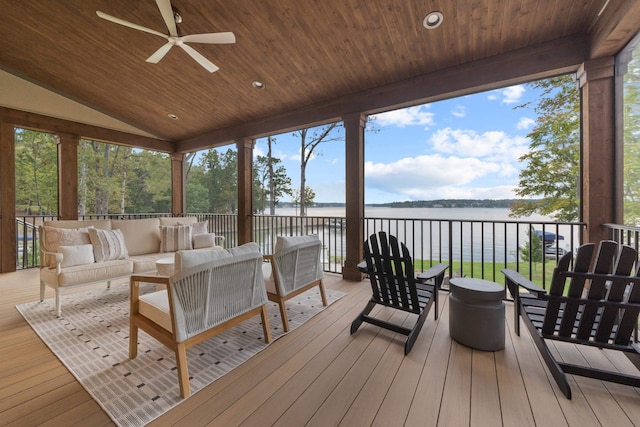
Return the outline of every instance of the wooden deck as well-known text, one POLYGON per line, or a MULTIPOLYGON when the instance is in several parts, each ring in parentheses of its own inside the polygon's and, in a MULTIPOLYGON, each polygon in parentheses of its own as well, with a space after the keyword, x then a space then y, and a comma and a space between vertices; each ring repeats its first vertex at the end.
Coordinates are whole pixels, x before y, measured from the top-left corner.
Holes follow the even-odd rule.
MULTIPOLYGON (((494 353, 475 351, 453 342, 448 333, 448 300, 443 293, 438 322, 431 313, 410 355, 403 356, 403 338, 365 323, 354 337, 349 335, 350 322, 364 306, 369 296, 369 282, 356 283, 342 281, 338 275, 327 275, 327 287, 347 292, 346 296, 296 330, 276 342, 244 364, 155 421, 150 425, 291 426, 371 425, 390 426, 528 426, 625 426, 640 425, 640 390, 590 379, 570 377, 574 398, 568 401, 551 380, 526 330, 518 337, 513 332, 511 303, 507 303, 507 329, 506 350, 494 353)), ((38 299, 38 270, 0 274, 0 425, 66 425, 97 426, 113 424, 99 406, 41 341, 13 306, 38 299)), ((634 371, 624 356, 594 349, 579 349, 569 345, 556 348, 565 360, 587 360, 594 365, 616 365, 618 369, 634 371)), ((408 316, 385 309, 378 314, 402 321, 408 316)))

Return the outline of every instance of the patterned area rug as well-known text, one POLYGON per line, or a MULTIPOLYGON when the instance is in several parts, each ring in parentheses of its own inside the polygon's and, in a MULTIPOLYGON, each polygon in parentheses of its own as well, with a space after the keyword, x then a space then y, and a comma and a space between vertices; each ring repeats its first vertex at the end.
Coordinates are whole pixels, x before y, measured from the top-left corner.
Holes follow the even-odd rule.
MULTIPOLYGON (((55 318, 55 303, 53 299, 19 305, 17 309, 40 337, 118 426, 141 426, 151 421, 181 402, 174 353, 140 330, 138 356, 133 360, 128 360, 129 310, 129 283, 113 284, 111 289, 101 288, 63 296, 63 317, 55 318)), ((188 350, 189 375, 192 395, 266 348, 259 316, 254 317, 188 350)), ((291 330, 296 328, 324 309, 318 290, 315 288, 287 301, 291 330)), ((269 301, 268 310, 273 340, 284 335, 277 305, 269 301)), ((336 301, 343 293, 327 289, 329 303, 336 301)), ((155 290, 154 285, 143 285, 146 292, 155 290)))

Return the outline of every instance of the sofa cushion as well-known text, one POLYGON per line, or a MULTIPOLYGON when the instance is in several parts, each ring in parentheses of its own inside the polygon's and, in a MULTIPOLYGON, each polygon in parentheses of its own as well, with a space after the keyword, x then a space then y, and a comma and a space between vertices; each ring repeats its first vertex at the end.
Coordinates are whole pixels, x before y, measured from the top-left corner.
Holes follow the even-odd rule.
POLYGON ((93 227, 101 229, 111 229, 111 220, 107 219, 101 220, 63 220, 47 221, 43 221, 43 226, 48 226, 52 227, 69 229, 74 228, 82 228, 93 227))
POLYGON ((86 264, 93 264, 95 260, 92 244, 85 244, 81 245, 59 246, 59 251, 64 256, 61 264, 62 267, 67 267, 86 264))
POLYGON ((212 249, 210 250, 184 250, 176 252, 175 257, 175 274, 183 270, 205 263, 220 259, 233 257, 229 251, 218 249, 212 249))
POLYGON ((168 294, 166 290, 162 290, 139 296, 139 313, 148 318, 168 331, 172 332, 172 325, 170 316, 168 294))
POLYGON ((157 260, 170 257, 174 254, 168 253, 157 253, 155 254, 150 254, 131 256, 128 258, 133 264, 133 274, 141 274, 153 272, 157 271, 156 262, 157 260))
POLYGON ((181 225, 179 226, 161 226, 160 231, 161 239, 160 252, 174 252, 180 250, 192 249, 192 225, 181 225))
POLYGON ((89 230, 90 239, 93 246, 94 254, 96 262, 112 260, 124 259, 128 257, 127 249, 122 231, 120 229, 110 230, 102 230, 91 228, 89 230))
POLYGON ((147 218, 143 219, 111 220, 111 229, 118 229, 122 230, 129 255, 140 255, 160 252, 160 222, 158 218, 147 218))
POLYGON ((87 284, 101 281, 105 281, 128 276, 132 274, 132 263, 128 260, 114 260, 98 263, 88 264, 68 267, 64 268, 58 276, 56 268, 44 268, 40 270, 41 280, 46 283, 62 287, 80 284, 87 284))
POLYGON ((196 224, 198 221, 197 217, 193 216, 187 217, 159 217, 161 227, 162 226, 169 226, 196 224))

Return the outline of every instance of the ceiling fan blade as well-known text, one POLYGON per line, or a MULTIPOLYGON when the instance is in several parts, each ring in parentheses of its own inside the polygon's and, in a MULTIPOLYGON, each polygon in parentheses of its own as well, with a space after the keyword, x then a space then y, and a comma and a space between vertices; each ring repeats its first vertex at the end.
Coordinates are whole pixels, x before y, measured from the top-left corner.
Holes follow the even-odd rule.
POLYGON ((189 46, 185 44, 180 44, 178 45, 203 67, 208 70, 211 74, 220 68, 214 64, 207 59, 194 49, 189 46))
POLYGON ((231 44, 236 42, 235 35, 231 32, 217 32, 219 33, 196 34, 192 35, 188 35, 181 37, 181 40, 185 42, 197 43, 218 44, 231 44))
POLYGON ((148 58, 147 57, 146 62, 153 63, 157 63, 164 57, 174 44, 170 42, 168 42, 160 47, 157 51, 148 58))
POLYGON ((169 31, 170 36, 177 36, 178 34, 173 11, 170 0, 156 0, 157 5, 163 18, 166 25, 169 31))
POLYGON ((96 11, 96 13, 100 18, 128 27, 159 36, 167 39, 167 35, 151 29, 129 22, 113 16, 107 14, 100 11, 96 11))

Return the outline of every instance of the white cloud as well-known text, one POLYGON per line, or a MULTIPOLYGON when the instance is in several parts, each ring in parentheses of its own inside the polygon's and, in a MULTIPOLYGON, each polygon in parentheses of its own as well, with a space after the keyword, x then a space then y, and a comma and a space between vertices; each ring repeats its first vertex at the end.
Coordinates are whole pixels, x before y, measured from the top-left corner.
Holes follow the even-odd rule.
POLYGON ((480 134, 473 130, 456 129, 446 128, 440 129, 433 133, 429 141, 435 151, 452 155, 480 157, 485 159, 502 163, 509 163, 516 162, 528 149, 528 139, 518 136, 512 137, 501 131, 490 131, 480 134))
POLYGON ((525 130, 529 129, 535 124, 535 120, 526 117, 522 117, 516 126, 518 130, 525 130))
POLYGON ((524 86, 520 85, 509 87, 502 90, 502 94, 504 97, 501 101, 508 104, 519 102, 521 98, 525 91, 524 86))
POLYGON ((462 105, 457 105, 451 112, 451 113, 453 116, 461 118, 466 116, 466 107, 462 105))
POLYGON ((494 91, 489 94, 487 98, 492 101, 495 101, 501 99, 502 103, 510 104, 519 102, 526 90, 523 85, 517 85, 494 91))
POLYGON ((430 126, 434 124, 434 113, 427 111, 430 105, 424 105, 391 111, 374 115, 372 117, 376 122, 376 124, 382 127, 387 126, 395 126, 399 127, 414 126, 430 126))
POLYGON ((419 156, 412 158, 404 158, 392 163, 378 163, 366 162, 365 167, 365 181, 369 187, 388 192, 404 194, 415 199, 434 192, 446 189, 460 191, 462 187, 488 174, 497 174, 501 172, 501 165, 495 162, 488 162, 476 158, 448 157, 437 154, 419 156))

